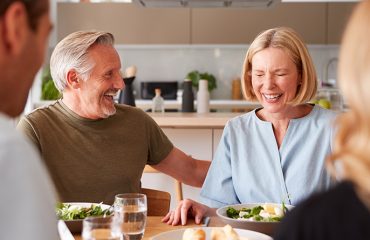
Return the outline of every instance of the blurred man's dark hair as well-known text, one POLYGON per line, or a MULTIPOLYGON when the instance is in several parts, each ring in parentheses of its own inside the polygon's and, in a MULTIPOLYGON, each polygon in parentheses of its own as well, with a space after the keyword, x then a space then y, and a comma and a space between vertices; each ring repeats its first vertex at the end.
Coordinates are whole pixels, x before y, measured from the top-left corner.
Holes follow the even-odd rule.
POLYGON ((28 16, 28 21, 31 29, 35 31, 37 28, 39 19, 47 10, 48 12, 48 0, 1 0, 0 3, 0 16, 2 17, 10 5, 15 2, 19 2, 23 3, 26 9, 28 16))

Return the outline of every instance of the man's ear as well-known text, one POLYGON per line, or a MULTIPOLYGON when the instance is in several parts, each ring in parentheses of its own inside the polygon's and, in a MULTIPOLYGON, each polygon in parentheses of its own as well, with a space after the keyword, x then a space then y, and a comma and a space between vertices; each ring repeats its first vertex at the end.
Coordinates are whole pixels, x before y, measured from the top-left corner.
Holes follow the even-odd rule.
POLYGON ((12 55, 17 55, 22 52, 24 47, 27 43, 30 30, 27 14, 24 4, 18 1, 16 1, 9 6, 4 15, 2 20, 3 28, 3 34, 2 34, 5 47, 5 51, 12 55))
POLYGON ((81 79, 79 77, 78 73, 74 70, 70 70, 67 74, 66 80, 67 82, 67 86, 71 88, 72 89, 76 89, 80 88, 81 84, 81 79))

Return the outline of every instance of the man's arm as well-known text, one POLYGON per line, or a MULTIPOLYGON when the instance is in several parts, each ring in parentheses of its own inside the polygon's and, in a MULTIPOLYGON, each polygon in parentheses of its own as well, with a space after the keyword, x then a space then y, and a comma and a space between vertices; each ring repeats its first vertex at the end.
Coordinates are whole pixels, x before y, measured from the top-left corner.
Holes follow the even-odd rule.
POLYGON ((158 164, 151 166, 159 171, 171 176, 176 179, 188 185, 196 187, 200 187, 202 186, 208 171, 211 162, 203 160, 197 160, 187 155, 176 147, 174 147, 165 159, 164 159, 158 164))

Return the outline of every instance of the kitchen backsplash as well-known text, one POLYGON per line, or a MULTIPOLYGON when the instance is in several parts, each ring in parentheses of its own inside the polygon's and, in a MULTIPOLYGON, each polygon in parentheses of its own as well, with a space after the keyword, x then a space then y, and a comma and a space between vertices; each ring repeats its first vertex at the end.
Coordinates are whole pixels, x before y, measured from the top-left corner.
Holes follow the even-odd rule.
MULTIPOLYGON (((212 99, 231 99, 231 86, 232 80, 240 76, 245 55, 249 45, 117 45, 116 47, 120 56, 123 70, 130 65, 137 65, 137 75, 134 84, 134 89, 138 98, 140 98, 140 81, 177 81, 181 84, 187 73, 193 70, 198 70, 202 72, 208 72, 214 75, 217 79, 217 88, 211 94, 212 99)), ((319 80, 323 79, 326 75, 326 67, 330 59, 332 59, 338 56, 339 45, 309 45, 308 47, 314 62, 319 80)), ((40 76, 38 76, 31 93, 30 98, 34 102, 38 102, 40 98, 40 92, 41 86, 40 76)), ((329 71, 335 71, 331 67, 329 71)))

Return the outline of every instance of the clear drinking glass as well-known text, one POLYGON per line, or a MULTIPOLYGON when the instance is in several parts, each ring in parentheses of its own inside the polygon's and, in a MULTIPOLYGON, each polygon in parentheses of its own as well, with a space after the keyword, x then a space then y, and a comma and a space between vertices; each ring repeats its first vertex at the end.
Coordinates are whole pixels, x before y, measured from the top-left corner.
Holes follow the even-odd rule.
POLYGON ((119 218, 115 216, 109 216, 107 217, 88 217, 83 220, 82 236, 83 240, 119 240, 123 239, 122 234, 119 218))
POLYGON ((139 240, 143 237, 146 224, 147 214, 147 199, 145 194, 135 193, 128 193, 124 194, 119 194, 115 196, 114 207, 114 214, 119 218, 121 225, 121 230, 129 240, 139 240))

